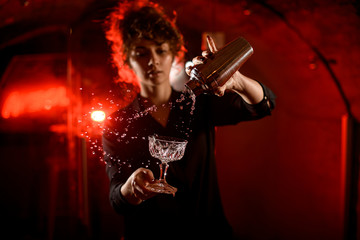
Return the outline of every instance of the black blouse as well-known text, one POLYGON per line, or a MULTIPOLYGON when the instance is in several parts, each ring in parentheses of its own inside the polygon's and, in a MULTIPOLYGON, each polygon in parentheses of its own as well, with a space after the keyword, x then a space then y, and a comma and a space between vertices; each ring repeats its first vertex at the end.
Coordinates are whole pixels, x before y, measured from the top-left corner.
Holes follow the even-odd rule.
POLYGON ((110 202, 116 211, 124 216, 125 230, 125 239, 141 239, 145 238, 170 239, 226 239, 231 236, 231 228, 226 219, 223 210, 218 185, 214 154, 215 144, 215 126, 236 124, 242 121, 259 119, 270 114, 275 105, 275 96, 270 89, 263 85, 264 98, 260 103, 253 105, 247 104, 237 93, 227 93, 222 97, 204 94, 197 97, 194 105, 193 99, 187 93, 172 91, 171 100, 171 111, 165 128, 155 120, 149 112, 155 109, 146 109, 141 105, 140 96, 125 108, 114 112, 107 121, 103 136, 104 159, 107 163, 106 170, 110 180, 110 202), (159 160, 152 158, 148 149, 148 136, 153 134, 176 137, 189 140, 183 158, 178 161, 170 162, 167 175, 167 182, 178 189, 175 196, 164 194, 160 194, 136 206, 127 203, 119 191, 121 187, 135 170, 141 167, 148 168, 153 171, 155 178, 159 178, 159 160), (270 101, 270 107, 266 104, 270 101))

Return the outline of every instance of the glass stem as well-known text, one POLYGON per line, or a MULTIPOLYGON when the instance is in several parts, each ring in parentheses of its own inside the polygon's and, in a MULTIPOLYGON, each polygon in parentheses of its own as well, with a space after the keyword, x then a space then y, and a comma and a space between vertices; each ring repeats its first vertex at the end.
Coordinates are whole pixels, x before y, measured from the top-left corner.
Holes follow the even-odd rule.
POLYGON ((159 164, 160 168, 160 179, 158 180, 165 182, 166 182, 166 180, 167 170, 169 165, 165 162, 161 162, 160 166, 159 164))

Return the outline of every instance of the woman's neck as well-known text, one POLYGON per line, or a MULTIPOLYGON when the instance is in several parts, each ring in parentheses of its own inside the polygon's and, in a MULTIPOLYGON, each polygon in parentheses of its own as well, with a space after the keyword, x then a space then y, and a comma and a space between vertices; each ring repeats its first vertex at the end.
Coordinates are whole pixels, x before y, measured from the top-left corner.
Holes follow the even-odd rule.
POLYGON ((158 86, 150 88, 146 87, 146 88, 141 87, 140 95, 143 99, 142 100, 142 105, 146 108, 152 107, 154 105, 156 106, 155 110, 151 111, 150 110, 150 115, 159 123, 164 127, 166 127, 168 120, 170 112, 170 104, 168 104, 171 96, 172 90, 171 86, 166 87, 164 86, 160 87, 158 86))
POLYGON ((142 85, 140 92, 141 97, 145 98, 151 101, 151 103, 157 106, 168 102, 170 98, 172 91, 171 85, 169 83, 168 85, 164 84, 165 85, 149 87, 143 87, 142 85))

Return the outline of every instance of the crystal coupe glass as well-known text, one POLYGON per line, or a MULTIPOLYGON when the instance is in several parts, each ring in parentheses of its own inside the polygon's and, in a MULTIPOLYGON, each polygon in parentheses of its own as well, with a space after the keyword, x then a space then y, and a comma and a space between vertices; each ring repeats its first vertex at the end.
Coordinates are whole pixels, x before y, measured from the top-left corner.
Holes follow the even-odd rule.
POLYGON ((166 176, 168 167, 168 163, 174 161, 179 160, 183 157, 188 140, 165 136, 152 135, 148 137, 149 143, 149 149, 151 156, 160 160, 162 162, 159 164, 160 168, 160 178, 147 186, 149 190, 159 193, 163 193, 176 195, 175 194, 178 189, 170 185, 166 181, 166 176))

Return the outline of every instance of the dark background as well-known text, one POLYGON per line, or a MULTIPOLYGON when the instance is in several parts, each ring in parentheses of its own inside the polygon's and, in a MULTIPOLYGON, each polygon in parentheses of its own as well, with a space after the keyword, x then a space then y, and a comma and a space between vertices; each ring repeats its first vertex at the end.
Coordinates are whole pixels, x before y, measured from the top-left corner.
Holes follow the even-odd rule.
MULTIPOLYGON (((241 35, 254 47, 254 54, 242 68, 241 72, 262 82, 273 90, 277 96, 277 106, 272 116, 261 120, 217 129, 216 150, 220 187, 225 210, 229 220, 238 236, 244 239, 294 240, 301 239, 356 239, 357 213, 357 190, 357 175, 359 157, 360 83, 360 34, 359 1, 322 0, 302 1, 271 0, 267 1, 205 0, 158 0, 170 13, 177 11, 177 23, 184 35, 187 49, 186 60, 190 60, 201 53, 202 37, 204 32, 216 32, 225 37, 225 43, 241 35)), ((112 0, 27 0, 0 0, 0 104, 1 214, 2 232, 11 234, 11 239, 120 239, 122 234, 121 217, 114 213, 108 202, 108 182, 101 157, 100 124, 90 121, 90 111, 99 109, 109 113, 122 104, 124 94, 113 83, 115 75, 102 29, 103 19, 116 2, 112 0)))

